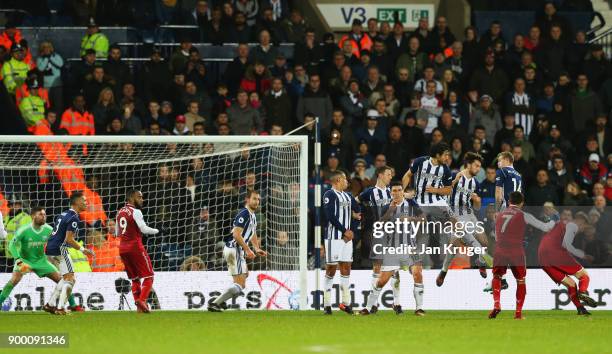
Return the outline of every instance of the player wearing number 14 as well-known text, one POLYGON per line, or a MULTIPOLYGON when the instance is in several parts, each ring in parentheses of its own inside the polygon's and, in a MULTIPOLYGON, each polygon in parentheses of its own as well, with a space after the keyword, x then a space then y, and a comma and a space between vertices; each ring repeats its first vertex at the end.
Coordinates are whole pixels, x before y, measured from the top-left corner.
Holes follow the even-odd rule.
POLYGON ((160 231, 146 225, 141 209, 144 202, 142 193, 138 190, 130 189, 126 196, 127 202, 125 206, 118 211, 116 218, 116 235, 120 237, 120 247, 119 245, 120 256, 125 267, 128 277, 132 283, 131 288, 137 310, 140 313, 149 313, 150 311, 146 302, 149 294, 152 288, 154 274, 150 258, 142 243, 142 234, 156 235, 160 231))

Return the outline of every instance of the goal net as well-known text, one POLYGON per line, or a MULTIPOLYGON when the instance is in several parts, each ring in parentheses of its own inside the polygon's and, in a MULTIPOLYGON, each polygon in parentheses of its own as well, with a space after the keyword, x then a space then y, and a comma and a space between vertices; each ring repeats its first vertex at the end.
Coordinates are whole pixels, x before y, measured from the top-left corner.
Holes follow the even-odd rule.
MULTIPOLYGON (((171 309, 204 309, 211 298, 232 283, 223 256, 224 238, 231 236, 233 219, 242 207, 248 190, 254 189, 261 194, 261 205, 256 214, 258 236, 269 255, 247 262, 251 272, 244 295, 232 305, 246 308, 305 308, 306 278, 307 139, 301 136, 203 137, 136 137, 130 136, 96 137, 1 137, 0 144, 0 204, 9 235, 2 245, 1 271, 8 275, 12 270, 13 260, 6 247, 18 226, 28 222, 27 214, 32 206, 37 205, 46 209, 48 223, 52 225, 57 217, 69 207, 68 198, 75 190, 84 192, 89 207, 82 214, 77 240, 96 251, 96 258, 85 260, 83 254, 71 253, 77 269, 75 292, 79 303, 101 302, 104 309, 128 308, 133 302, 118 252, 118 240, 113 234, 116 213, 125 203, 126 190, 134 187, 142 190, 145 202, 142 209, 147 225, 162 230, 159 234, 142 239, 156 273, 152 308, 171 309)), ((39 306, 39 297, 49 297, 53 282, 29 274, 16 289, 13 308, 22 309, 39 306)))

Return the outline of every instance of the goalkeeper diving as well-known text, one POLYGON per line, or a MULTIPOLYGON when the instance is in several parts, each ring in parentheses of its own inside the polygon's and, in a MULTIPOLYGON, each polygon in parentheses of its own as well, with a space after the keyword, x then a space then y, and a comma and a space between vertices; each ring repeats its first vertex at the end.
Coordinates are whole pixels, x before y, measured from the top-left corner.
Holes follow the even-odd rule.
MULTIPOLYGON (((5 284, 0 295, 0 304, 2 304, 8 299, 11 292, 28 272, 34 272, 39 278, 46 277, 57 283, 61 280, 61 276, 58 270, 47 258, 45 254, 44 249, 46 243, 53 230, 51 226, 46 223, 46 213, 44 208, 40 207, 32 207, 31 212, 32 222, 18 229, 9 244, 9 251, 13 255, 15 262, 11 279, 5 284)), ((71 311, 84 311, 81 306, 77 306, 71 294, 68 300, 71 311)), ((1 307, 8 311, 11 305, 1 307)), ((44 308, 53 307, 48 304, 44 308)))

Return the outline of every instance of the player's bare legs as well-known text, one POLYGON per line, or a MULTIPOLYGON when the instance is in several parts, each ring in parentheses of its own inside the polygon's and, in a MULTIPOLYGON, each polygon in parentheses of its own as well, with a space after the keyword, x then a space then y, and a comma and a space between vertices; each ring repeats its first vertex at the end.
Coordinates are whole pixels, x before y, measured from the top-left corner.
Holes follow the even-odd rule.
POLYGON ((436 285, 439 287, 443 285, 445 278, 451 263, 454 258, 458 248, 464 245, 461 238, 452 237, 450 242, 453 246, 452 249, 452 253, 445 255, 443 263, 442 268, 436 279, 436 285))
POLYGON ((415 264, 410 267, 410 271, 413 277, 414 284, 413 287, 413 294, 415 301, 416 306, 415 309, 415 315, 420 316, 424 316, 425 312, 422 307, 423 307, 423 303, 424 287, 422 275, 422 264, 415 264))

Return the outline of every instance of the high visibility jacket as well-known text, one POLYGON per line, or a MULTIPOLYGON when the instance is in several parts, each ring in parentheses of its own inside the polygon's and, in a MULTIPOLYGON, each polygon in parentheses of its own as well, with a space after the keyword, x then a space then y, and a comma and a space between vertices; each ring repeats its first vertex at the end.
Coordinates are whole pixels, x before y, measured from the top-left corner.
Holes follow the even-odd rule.
MULTIPOLYGON (((68 252, 72 260, 73 264, 73 268, 74 272, 92 272, 92 270, 87 257, 84 253, 79 250, 69 247, 68 252)), ((84 242, 80 241, 78 243, 82 246, 84 242)))
POLYGON ((11 52, 11 48, 14 43, 18 43, 23 39, 20 30, 16 30, 15 34, 13 38, 9 37, 7 33, 3 32, 0 36, 0 45, 4 46, 5 47, 7 52, 11 52))
MULTIPOLYGON (((16 103, 17 106, 19 106, 23 98, 26 97, 30 96, 30 90, 28 89, 26 84, 24 84, 20 86, 22 87, 18 87, 15 93, 16 103)), ((46 108, 50 108, 50 104, 48 90, 42 87, 37 89, 38 95, 41 98, 45 101, 45 106, 46 108)))
POLYGON ((92 114, 86 111, 81 113, 69 107, 63 114, 61 119, 60 128, 66 129, 70 135, 95 135, 94 122, 94 118, 92 114))
POLYGON ((371 50, 373 43, 372 39, 366 34, 362 34, 360 41, 358 42, 349 34, 344 36, 343 36, 339 42, 340 49, 342 49, 345 41, 350 41, 352 46, 352 53, 358 58, 360 58, 361 50, 371 50))
POLYGON ((34 95, 30 95, 30 96, 23 98, 20 103, 19 107, 22 117, 26 123, 27 127, 33 127, 40 121, 45 120, 45 101, 41 98, 34 95))
POLYGON ((90 262, 93 272, 119 272, 124 270, 124 266, 121 260, 119 249, 119 239, 113 235, 108 234, 106 240, 101 247, 92 247, 96 255, 95 258, 90 256, 90 262))
POLYGON ((83 57, 87 49, 92 49, 96 51, 96 58, 105 58, 108 56, 109 46, 109 42, 107 37, 102 33, 99 32, 91 35, 85 35, 82 39, 80 51, 80 56, 83 57))
POLYGON ((4 247, 5 251, 5 256, 8 258, 13 258, 8 248, 9 243, 15 235, 15 233, 19 228, 32 222, 31 216, 27 213, 23 211, 12 217, 6 214, 4 217, 5 231, 6 229, 7 234, 4 247))
POLYGON ((27 73, 30 69, 29 65, 22 61, 17 60, 14 58, 9 59, 11 60, 5 62, 2 67, 2 75, 5 87, 9 93, 14 95, 17 88, 22 85, 25 81, 27 77, 27 73))

